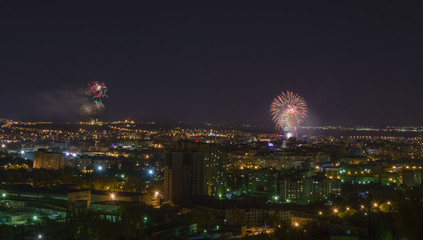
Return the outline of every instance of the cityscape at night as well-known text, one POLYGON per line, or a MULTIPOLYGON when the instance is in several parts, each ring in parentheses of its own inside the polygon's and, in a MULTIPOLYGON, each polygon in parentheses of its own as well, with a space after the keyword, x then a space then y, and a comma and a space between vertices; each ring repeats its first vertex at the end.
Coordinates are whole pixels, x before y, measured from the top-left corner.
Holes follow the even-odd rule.
POLYGON ((423 147, 422 76, 423 4, 416 1, 321 2, 317 1, 285 2, 231 1, 153 1, 149 2, 85 1, 0 2, 0 51, 0 240, 197 240, 202 239, 305 240, 423 240, 423 147))

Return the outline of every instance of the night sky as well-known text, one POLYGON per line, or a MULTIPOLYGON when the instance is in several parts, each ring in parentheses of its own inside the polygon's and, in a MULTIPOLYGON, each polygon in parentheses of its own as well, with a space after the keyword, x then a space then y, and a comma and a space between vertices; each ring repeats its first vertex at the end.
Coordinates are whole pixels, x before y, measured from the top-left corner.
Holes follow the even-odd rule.
POLYGON ((271 124, 269 109, 272 99, 282 91, 291 90, 303 96, 309 105, 310 113, 309 124, 366 125, 423 125, 423 73, 423 9, 419 1, 334 1, 326 4, 321 1, 288 1, 296 3, 270 3, 266 1, 152 1, 145 3, 139 1, 123 1, 90 3, 71 1, 32 1, 18 5, 16 1, 0 2, 0 117, 27 120, 75 121, 80 119, 79 112, 83 90, 90 81, 103 81, 109 86, 109 98, 104 100, 106 107, 105 120, 132 118, 141 121, 213 121, 235 123, 271 124))

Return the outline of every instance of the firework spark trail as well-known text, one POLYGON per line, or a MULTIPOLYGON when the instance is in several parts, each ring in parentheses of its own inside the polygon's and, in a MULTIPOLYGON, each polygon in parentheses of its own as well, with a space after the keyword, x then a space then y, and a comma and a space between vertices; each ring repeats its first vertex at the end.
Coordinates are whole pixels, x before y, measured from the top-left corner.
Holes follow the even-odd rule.
POLYGON ((301 124, 307 116, 307 106, 303 98, 293 92, 287 91, 282 93, 274 99, 271 105, 271 112, 272 118, 276 126, 276 129, 280 130, 291 131, 295 131, 301 124))

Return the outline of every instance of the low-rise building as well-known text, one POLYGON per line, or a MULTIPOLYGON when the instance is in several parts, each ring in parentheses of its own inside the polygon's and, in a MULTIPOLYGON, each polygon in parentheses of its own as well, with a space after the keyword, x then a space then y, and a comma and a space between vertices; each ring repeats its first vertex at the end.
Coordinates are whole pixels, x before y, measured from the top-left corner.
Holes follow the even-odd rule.
POLYGON ((55 153, 44 151, 35 151, 34 154, 33 168, 41 168, 54 169, 58 170, 59 169, 63 169, 65 165, 65 158, 62 153, 55 153))
POLYGON ((252 226, 256 227, 257 226, 274 225, 278 224, 282 222, 291 222, 292 213, 291 211, 287 211, 275 209, 274 210, 262 209, 226 209, 226 220, 228 224, 240 226, 252 226))
POLYGON ((342 184, 340 180, 336 179, 329 179, 325 178, 321 179, 315 178, 285 178, 280 182, 279 187, 279 193, 281 201, 300 203, 307 203, 327 198, 330 194, 337 195, 341 195, 342 184))

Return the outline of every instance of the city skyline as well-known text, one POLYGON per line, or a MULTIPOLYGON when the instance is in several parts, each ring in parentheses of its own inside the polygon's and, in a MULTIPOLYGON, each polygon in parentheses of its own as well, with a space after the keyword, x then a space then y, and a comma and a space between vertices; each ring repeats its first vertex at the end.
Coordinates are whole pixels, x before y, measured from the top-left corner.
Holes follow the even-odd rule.
POLYGON ((248 1, 37 1, 0 3, 0 240, 97 240, 244 239, 248 240, 423 239, 423 113, 419 112, 423 99, 422 90, 423 23, 422 3, 415 1, 344 1, 324 2, 318 1, 264 2, 248 1))
POLYGON ((91 3, 81 4, 56 3, 52 4, 29 3, 25 5, 6 3, 2 9, 2 80, 0 99, 1 117, 23 120, 80 121, 78 100, 82 89, 91 81, 106 82, 113 93, 108 100, 103 120, 131 118, 140 121, 174 122, 179 121, 211 121, 271 125, 270 105, 274 97, 284 91, 292 91, 301 95, 308 104, 310 115, 306 125, 419 125, 423 118, 419 111, 421 80, 420 65, 422 30, 417 24, 423 20, 418 11, 420 4, 414 3, 340 3, 333 5, 321 3, 280 3, 273 5, 258 5, 244 0, 243 4, 231 3, 172 3, 161 5, 157 3, 115 4, 109 3, 95 4, 91 3))

